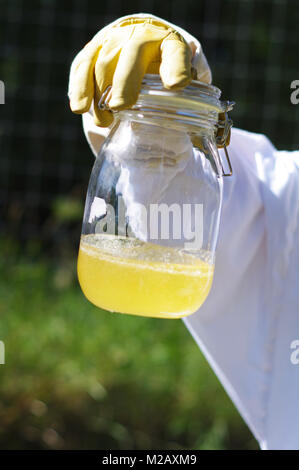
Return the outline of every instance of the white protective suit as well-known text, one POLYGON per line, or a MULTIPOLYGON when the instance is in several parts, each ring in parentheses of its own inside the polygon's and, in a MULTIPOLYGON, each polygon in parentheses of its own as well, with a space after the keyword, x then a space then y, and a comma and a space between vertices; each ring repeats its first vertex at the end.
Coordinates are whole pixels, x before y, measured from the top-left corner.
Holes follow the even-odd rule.
MULTIPOLYGON (((299 152, 287 152, 277 151, 266 136, 233 129, 229 151, 233 168, 233 176, 224 180, 224 196, 214 280, 209 296, 199 311, 183 320, 195 339, 229 395, 263 449, 299 449, 299 343, 294 343, 299 337, 299 152)), ((94 126, 91 113, 86 113, 83 117, 84 130, 91 148, 96 156, 104 137, 110 130, 94 126)), ((182 29, 171 25, 182 34, 193 48, 193 65, 197 67, 196 60, 200 46, 197 40, 182 29)))

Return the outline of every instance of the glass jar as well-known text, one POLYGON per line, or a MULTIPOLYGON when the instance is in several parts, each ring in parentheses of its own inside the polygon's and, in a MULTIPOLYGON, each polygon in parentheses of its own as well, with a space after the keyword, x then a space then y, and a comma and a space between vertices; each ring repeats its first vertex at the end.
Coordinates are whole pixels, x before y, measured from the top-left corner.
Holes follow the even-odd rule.
POLYGON ((184 89, 175 92, 164 89, 158 75, 145 75, 137 104, 131 109, 115 113, 115 124, 100 150, 93 167, 87 194, 78 261, 78 278, 85 296, 94 304, 109 311, 162 318, 178 318, 192 314, 201 306, 208 294, 212 284, 222 199, 223 169, 217 149, 216 136, 218 128, 219 115, 228 109, 227 103, 220 102, 220 90, 213 86, 194 81, 184 89))

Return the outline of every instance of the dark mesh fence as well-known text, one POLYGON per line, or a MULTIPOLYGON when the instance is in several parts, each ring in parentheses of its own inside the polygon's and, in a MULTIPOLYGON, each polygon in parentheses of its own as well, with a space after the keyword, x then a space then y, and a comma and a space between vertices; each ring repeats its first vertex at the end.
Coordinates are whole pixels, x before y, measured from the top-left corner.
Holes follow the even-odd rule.
POLYGON ((106 0, 97 1, 19 0, 0 0, 0 78, 6 86, 6 104, 0 106, 0 172, 1 232, 23 239, 35 237, 46 241, 61 235, 61 226, 57 229, 57 219, 65 217, 67 222, 64 226, 65 234, 73 228, 77 234, 80 224, 81 208, 93 159, 82 132, 80 117, 70 114, 66 92, 69 67, 76 52, 102 27, 119 16, 140 11, 153 13, 183 27, 200 39, 213 71, 213 82, 223 90, 224 97, 237 101, 232 117, 236 126, 268 135, 279 149, 299 149, 299 136, 297 132, 299 117, 299 106, 290 104, 290 82, 299 78, 298 55, 299 38, 298 34, 299 14, 298 2, 290 0, 207 0, 197 1, 191 0, 162 2, 153 0, 134 1, 106 0), (67 208, 64 215, 64 203, 67 208))

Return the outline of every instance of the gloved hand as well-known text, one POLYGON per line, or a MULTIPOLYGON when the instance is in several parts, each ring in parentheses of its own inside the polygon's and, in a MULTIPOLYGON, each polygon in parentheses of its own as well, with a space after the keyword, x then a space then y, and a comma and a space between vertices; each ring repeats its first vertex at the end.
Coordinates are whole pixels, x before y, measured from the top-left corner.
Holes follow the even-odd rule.
POLYGON ((166 89, 174 89, 186 86, 192 79, 191 61, 192 57, 191 48, 182 36, 169 25, 156 18, 131 17, 112 24, 99 31, 94 37, 79 53, 74 60, 71 69, 69 87, 70 106, 74 113, 86 113, 94 100, 94 121, 97 126, 106 127, 113 122, 113 113, 107 110, 100 110, 98 106, 99 99, 108 86, 112 85, 109 103, 110 110, 121 110, 132 106, 138 98, 142 80, 145 73, 159 74, 166 89))

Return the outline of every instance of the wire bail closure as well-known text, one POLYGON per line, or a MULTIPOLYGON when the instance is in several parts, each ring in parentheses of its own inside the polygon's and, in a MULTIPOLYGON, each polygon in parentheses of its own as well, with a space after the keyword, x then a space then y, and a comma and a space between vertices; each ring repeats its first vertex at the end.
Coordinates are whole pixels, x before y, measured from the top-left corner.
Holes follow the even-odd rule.
POLYGON ((99 109, 103 111, 105 110, 109 110, 109 106, 108 104, 111 97, 112 86, 111 85, 107 87, 101 96, 100 101, 99 99, 98 105, 99 109))
POLYGON ((227 149, 227 146, 230 144, 231 130, 233 122, 228 116, 228 112, 232 110, 235 103, 231 101, 227 101, 225 104, 225 108, 223 112, 219 114, 219 116, 215 138, 216 138, 216 143, 218 148, 223 148, 225 153, 226 158, 229 169, 229 172, 225 172, 221 162, 223 176, 231 176, 233 173, 232 167, 227 149))

